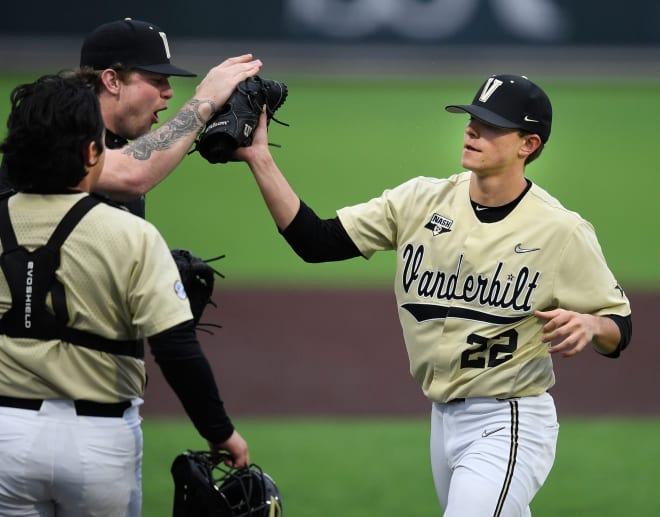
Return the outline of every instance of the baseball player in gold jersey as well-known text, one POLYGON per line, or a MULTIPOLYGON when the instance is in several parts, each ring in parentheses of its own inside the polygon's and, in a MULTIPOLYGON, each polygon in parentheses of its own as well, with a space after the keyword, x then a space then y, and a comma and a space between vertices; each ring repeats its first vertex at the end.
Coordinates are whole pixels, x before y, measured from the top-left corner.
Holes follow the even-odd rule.
POLYGON ((630 341, 632 329, 630 303, 607 265, 592 226, 524 176, 526 165, 540 155, 551 133, 552 104, 543 90, 523 76, 497 75, 488 78, 478 90, 471 104, 446 106, 449 112, 470 114, 464 134, 462 165, 467 171, 443 178, 416 177, 365 203, 340 209, 335 219, 322 220, 298 198, 270 156, 263 116, 252 146, 238 150, 235 157, 246 161, 283 236, 302 258, 310 262, 342 260, 360 256, 368 258, 380 250, 393 250, 397 255, 395 294, 412 374, 432 404, 430 451, 433 475, 439 500, 446 517, 531 516, 529 504, 544 482, 554 462, 558 427, 554 401, 548 392, 555 382, 551 355, 573 356, 590 345, 600 354, 616 358, 630 341))
POLYGON ((11 180, 19 193, 0 198, 0 420, 0 512, 1 516, 134 517, 141 515, 141 479, 142 435, 138 411, 146 381, 142 338, 147 337, 152 354, 198 430, 214 451, 225 450, 232 456, 228 462, 241 468, 249 463, 247 444, 235 430, 223 407, 211 369, 197 341, 189 302, 167 245, 153 225, 91 195, 104 165, 104 130, 98 98, 82 80, 73 77, 47 76, 14 89, 6 139, 0 144, 11 180))

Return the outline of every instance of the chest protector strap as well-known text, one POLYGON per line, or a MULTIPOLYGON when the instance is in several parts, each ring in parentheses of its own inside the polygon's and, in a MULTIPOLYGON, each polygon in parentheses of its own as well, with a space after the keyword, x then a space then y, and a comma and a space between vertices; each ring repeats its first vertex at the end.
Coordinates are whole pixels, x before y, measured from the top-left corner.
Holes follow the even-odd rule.
POLYGON ((56 278, 56 271, 60 264, 60 248, 73 229, 89 210, 101 202, 90 196, 85 196, 76 203, 62 219, 45 245, 31 252, 17 243, 16 236, 10 221, 8 207, 8 198, 0 200, 0 240, 4 251, 0 257, 0 266, 8 283, 12 300, 12 307, 0 318, 0 334, 18 338, 31 338, 45 340, 58 339, 80 346, 109 353, 140 358, 144 356, 143 340, 115 340, 67 326, 69 318, 65 295, 64 285, 56 278), (50 293, 53 310, 48 309, 46 301, 50 293))

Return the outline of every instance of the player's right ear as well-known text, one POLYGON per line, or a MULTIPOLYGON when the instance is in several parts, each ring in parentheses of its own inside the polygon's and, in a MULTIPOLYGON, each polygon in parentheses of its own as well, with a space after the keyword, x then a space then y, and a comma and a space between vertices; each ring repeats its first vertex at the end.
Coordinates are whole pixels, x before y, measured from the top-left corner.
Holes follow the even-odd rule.
POLYGON ((121 80, 116 70, 109 68, 102 71, 101 76, 101 81, 104 86, 109 92, 113 94, 117 94, 120 88, 121 80))

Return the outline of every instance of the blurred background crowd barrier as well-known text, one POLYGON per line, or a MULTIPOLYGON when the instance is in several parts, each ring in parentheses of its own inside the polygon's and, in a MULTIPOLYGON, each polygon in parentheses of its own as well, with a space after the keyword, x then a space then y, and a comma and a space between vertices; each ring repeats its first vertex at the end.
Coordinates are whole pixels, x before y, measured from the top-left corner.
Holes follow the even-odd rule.
POLYGON ((660 42, 660 4, 655 0, 634 0, 626 2, 611 0, 280 0, 227 1, 167 2, 149 0, 90 4, 79 0, 61 3, 38 0, 26 5, 20 2, 5 3, 0 21, 0 67, 5 70, 30 70, 46 62, 75 59, 82 36, 93 27, 110 20, 127 17, 152 21, 167 31, 174 54, 187 56, 201 67, 237 53, 253 52, 281 68, 287 64, 305 72, 331 73, 345 71, 408 73, 411 67, 429 67, 429 74, 470 72, 473 67, 495 62, 523 60, 532 73, 552 66, 569 74, 582 73, 656 75, 660 42))

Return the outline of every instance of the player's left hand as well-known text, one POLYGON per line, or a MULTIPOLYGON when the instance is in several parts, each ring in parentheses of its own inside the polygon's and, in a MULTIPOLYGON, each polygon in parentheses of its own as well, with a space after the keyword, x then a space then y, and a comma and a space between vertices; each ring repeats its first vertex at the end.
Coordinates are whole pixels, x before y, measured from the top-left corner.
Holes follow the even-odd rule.
POLYGON ((543 327, 543 332, 542 341, 549 344, 548 349, 550 353, 559 353, 565 357, 570 357, 575 355, 583 350, 592 342, 596 330, 595 325, 595 316, 588 314, 584 314, 559 308, 548 311, 535 311, 535 316, 547 321, 543 327))
POLYGON ((208 441, 209 448, 212 454, 222 457, 222 461, 227 465, 237 469, 246 468, 250 463, 250 454, 247 442, 235 429, 232 434, 228 439, 221 443, 215 443, 208 441))

